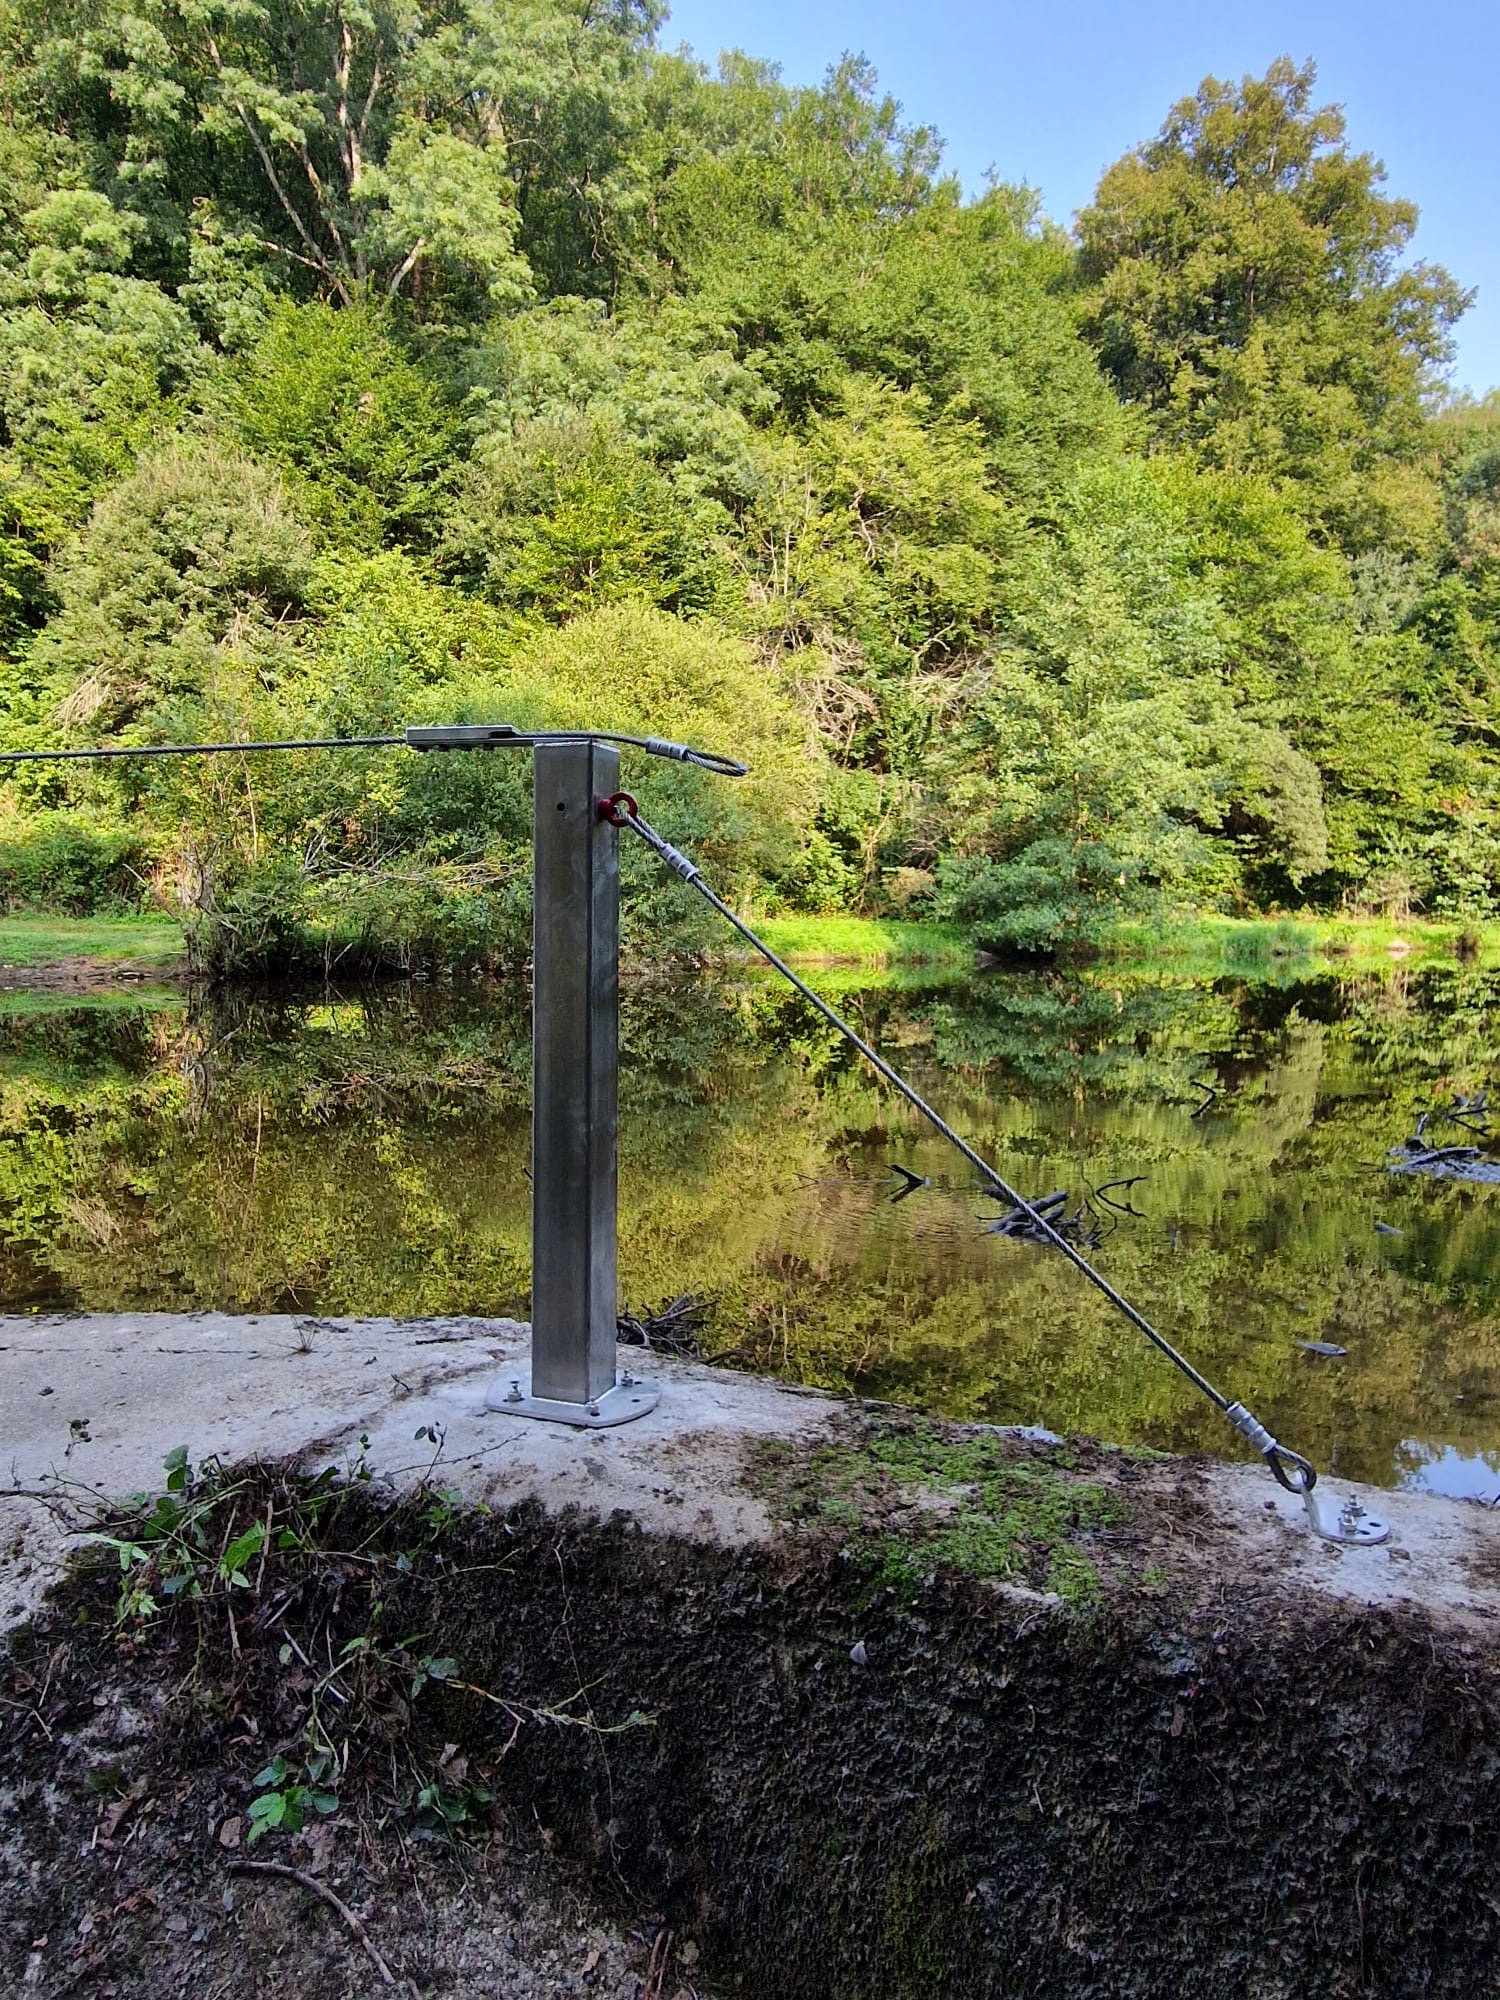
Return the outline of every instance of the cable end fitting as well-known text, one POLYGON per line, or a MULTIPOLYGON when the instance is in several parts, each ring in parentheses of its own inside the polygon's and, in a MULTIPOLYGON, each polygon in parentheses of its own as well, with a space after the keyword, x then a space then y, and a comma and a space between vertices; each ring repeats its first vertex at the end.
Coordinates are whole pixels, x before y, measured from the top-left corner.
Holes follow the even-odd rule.
POLYGON ((698 750, 688 745, 666 739, 652 737, 643 740, 641 746, 649 754, 680 762, 719 776, 740 777, 747 775, 747 768, 744 764, 714 752, 698 750))
POLYGON ((1308 1460, 1289 1448, 1281 1445, 1257 1418, 1239 1402, 1225 1405, 1224 1414, 1228 1420, 1264 1459, 1276 1480, 1289 1493, 1300 1496, 1311 1492, 1317 1481, 1316 1470, 1308 1460))
POLYGON ((1234 1402, 1226 1406, 1224 1412, 1227 1419, 1257 1452, 1264 1456, 1277 1450, 1277 1441, 1252 1413, 1240 1403, 1234 1402))
POLYGON ((703 878, 699 869, 682 853, 669 843, 663 841, 658 851, 662 860, 687 884, 695 887, 702 884, 703 878))

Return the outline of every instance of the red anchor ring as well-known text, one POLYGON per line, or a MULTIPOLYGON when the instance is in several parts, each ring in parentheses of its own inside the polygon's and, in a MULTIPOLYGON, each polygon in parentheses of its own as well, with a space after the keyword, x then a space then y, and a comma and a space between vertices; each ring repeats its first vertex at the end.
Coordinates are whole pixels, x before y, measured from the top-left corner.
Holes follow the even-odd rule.
POLYGON ((597 810, 599 819, 620 829, 625 826, 638 815, 637 802, 629 792, 620 791, 607 798, 598 801, 597 810))

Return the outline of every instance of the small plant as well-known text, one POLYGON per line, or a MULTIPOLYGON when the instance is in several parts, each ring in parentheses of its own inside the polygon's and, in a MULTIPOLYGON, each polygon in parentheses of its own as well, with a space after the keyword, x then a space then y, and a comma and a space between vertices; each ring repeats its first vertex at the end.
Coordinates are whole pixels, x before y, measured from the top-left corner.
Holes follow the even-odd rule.
POLYGON ((426 1826, 441 1831, 456 1832, 481 1822, 488 1822, 494 1799, 493 1789, 479 1777, 470 1777, 469 1760, 452 1744, 446 1744, 432 1778, 417 1790, 413 1803, 417 1818, 426 1826))
POLYGON ((248 1563, 266 1547, 267 1533, 264 1523, 257 1521, 228 1544, 218 1561, 217 1572, 220 1579, 232 1588, 249 1588, 248 1563))
POLYGON ((410 1688, 411 1699, 415 1700, 429 1682, 444 1682, 454 1679, 458 1672, 457 1661, 450 1657, 439 1657, 423 1656, 416 1661, 410 1688))
POLYGON ((130 1503, 129 1533, 93 1532, 81 1539, 116 1551, 123 1579, 116 1607, 117 1624, 145 1623, 157 1616, 165 1602, 202 1595, 206 1581, 244 1582, 243 1566, 264 1544, 264 1527, 256 1540, 251 1530, 215 1555, 210 1530, 214 1515, 236 1488, 225 1484, 214 1461, 200 1473, 194 1473, 185 1447, 178 1446, 164 1459, 165 1491, 158 1496, 134 1495, 130 1503))
POLYGON ((454 1487, 435 1489, 422 1512, 421 1519, 431 1536, 439 1536, 452 1525, 464 1503, 464 1496, 461 1489, 454 1487))
POLYGON ((329 1815, 337 1811, 339 1802, 335 1794, 320 1787, 314 1779, 313 1763, 325 1774, 331 1764, 331 1754, 324 1752, 308 1758, 305 1778, 295 1777, 284 1755, 275 1757, 251 1781, 256 1790, 248 1811, 248 1841, 252 1844, 272 1829, 292 1833, 300 1831, 311 1814, 329 1815))

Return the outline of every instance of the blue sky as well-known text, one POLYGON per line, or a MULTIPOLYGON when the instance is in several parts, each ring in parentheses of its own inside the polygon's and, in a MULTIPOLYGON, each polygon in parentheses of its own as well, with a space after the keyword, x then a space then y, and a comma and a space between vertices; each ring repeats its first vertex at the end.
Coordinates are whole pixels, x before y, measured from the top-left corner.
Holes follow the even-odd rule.
POLYGON ((1276 56, 1314 57, 1319 71, 1318 102, 1344 106, 1351 145, 1385 161, 1388 192, 1417 201, 1422 216, 1413 254, 1443 264, 1479 297, 1456 331, 1455 383, 1481 392, 1500 383, 1500 7, 1495 0, 1402 0, 1267 0, 1230 8, 1164 0, 1131 7, 1088 0, 1021 6, 1007 0, 939 0, 934 4, 872 0, 861 10, 810 0, 676 0, 661 38, 669 47, 684 41, 708 62, 734 46, 781 64, 787 82, 813 84, 846 49, 867 55, 911 122, 934 123, 947 141, 946 162, 972 193, 988 169, 1039 188, 1048 213, 1065 223, 1088 201, 1102 167, 1156 132, 1171 105, 1207 75, 1261 74, 1276 56))

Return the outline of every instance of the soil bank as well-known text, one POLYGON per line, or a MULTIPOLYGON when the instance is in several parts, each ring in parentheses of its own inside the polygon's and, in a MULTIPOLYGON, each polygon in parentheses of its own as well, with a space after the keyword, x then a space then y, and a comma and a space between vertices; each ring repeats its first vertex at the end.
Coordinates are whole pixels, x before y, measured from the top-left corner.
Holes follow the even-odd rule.
MULTIPOLYGON (((389 1746, 416 1768, 462 1770, 484 1838, 453 1857, 416 1813, 362 1811, 351 1768, 326 1821, 256 1847, 336 1889, 406 1990, 429 1994, 735 1991, 769 1996, 1098 1995, 1486 1994, 1500 1989, 1500 1870, 1488 1824, 1500 1771, 1500 1526, 1486 1510, 1414 1495, 1365 1496, 1394 1522, 1388 1546, 1342 1550, 1314 1540, 1263 1472, 929 1423, 649 1356, 665 1391, 657 1413, 617 1432, 574 1435, 483 1410, 483 1387, 520 1354, 525 1331, 502 1321, 334 1322, 142 1314, 0 1321, 0 1468, 21 1494, 0 1501, 0 1607, 14 1623, 0 1677, 0 1993, 129 1995, 252 1990, 319 2000, 377 1984, 354 1931, 289 1882, 231 1877, 259 1765, 295 1750, 300 1646, 319 1679, 357 1643, 374 1583, 425 1652, 389 1746), (112 1496, 153 1485, 174 1445, 192 1458, 342 1466, 353 1473, 330 1544, 223 1595, 232 1615, 116 1629, 113 1551, 47 1605, 81 1484, 112 1496), (603 1942, 545 1941, 515 1901, 519 1869, 547 1901, 586 1894, 603 1942)), ((238 1481, 235 1505, 279 1519, 282 1472, 238 1481)))

